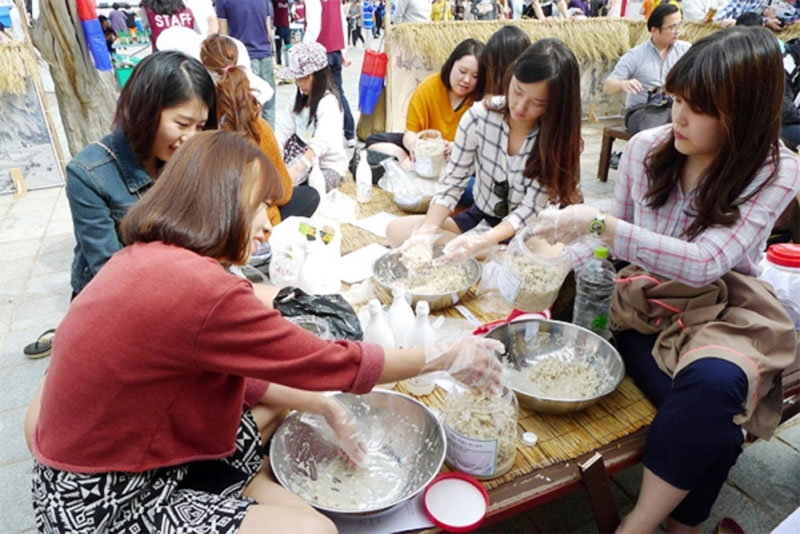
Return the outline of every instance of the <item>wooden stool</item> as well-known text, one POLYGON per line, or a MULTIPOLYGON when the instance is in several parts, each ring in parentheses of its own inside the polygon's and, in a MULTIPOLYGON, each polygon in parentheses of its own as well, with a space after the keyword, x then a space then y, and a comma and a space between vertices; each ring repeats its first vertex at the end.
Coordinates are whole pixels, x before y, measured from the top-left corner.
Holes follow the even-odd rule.
POLYGON ((603 134, 597 178, 602 182, 606 182, 608 177, 609 167, 612 150, 613 141, 616 139, 629 140, 631 136, 623 127, 604 127, 603 134))

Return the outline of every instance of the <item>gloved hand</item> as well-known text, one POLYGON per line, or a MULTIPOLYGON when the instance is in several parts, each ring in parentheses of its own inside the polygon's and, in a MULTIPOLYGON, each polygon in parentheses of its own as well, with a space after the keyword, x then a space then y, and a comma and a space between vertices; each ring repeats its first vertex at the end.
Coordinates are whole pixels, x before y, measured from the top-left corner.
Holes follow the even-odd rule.
POLYGON ((333 397, 326 397, 320 414, 303 413, 301 417, 302 422, 314 428, 320 437, 338 449, 339 453, 350 463, 357 466, 362 466, 366 460, 367 452, 367 441, 363 433, 359 428, 350 410, 340 401, 333 397))
POLYGON ((552 244, 560 242, 567 244, 571 243, 590 233, 589 225, 596 217, 598 210, 593 207, 582 204, 578 204, 559 209, 546 209, 541 211, 533 222, 535 235, 544 239, 552 244))
POLYGON ((301 156, 287 163, 287 169, 292 181, 293 185, 296 186, 302 183, 306 180, 310 167, 307 157, 301 156))
POLYGON ((411 271, 416 271, 431 265, 433 258, 433 249, 434 243, 442 236, 442 231, 440 227, 433 225, 421 224, 415 227, 410 237, 397 249, 401 256, 400 260, 407 269, 411 271))
POLYGON ((479 255, 488 253, 492 246, 496 244, 491 238, 489 238, 486 231, 478 232, 471 230, 456 237, 445 245, 442 255, 435 260, 434 264, 438 265, 450 263, 459 263, 469 258, 473 258, 479 255))
POLYGON ((457 381, 466 386, 483 389, 495 389, 500 386, 500 377, 503 369, 495 353, 505 353, 504 345, 497 340, 473 336, 467 336, 454 342, 437 344, 426 348, 426 362, 420 374, 437 371, 444 371, 457 381))

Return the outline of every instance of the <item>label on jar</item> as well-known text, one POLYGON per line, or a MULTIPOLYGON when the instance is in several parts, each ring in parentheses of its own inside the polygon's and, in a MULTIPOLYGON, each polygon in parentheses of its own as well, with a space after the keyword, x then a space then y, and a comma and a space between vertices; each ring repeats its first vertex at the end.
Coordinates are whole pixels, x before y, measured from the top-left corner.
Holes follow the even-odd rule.
POLYGON ((473 476, 492 476, 497 472, 498 439, 485 440, 468 437, 455 431, 447 425, 444 425, 447 441, 446 458, 450 466, 473 476))
POLYGON ((509 303, 513 303, 520 291, 522 280, 511 271, 507 261, 505 260, 497 276, 498 289, 500 293, 509 303))

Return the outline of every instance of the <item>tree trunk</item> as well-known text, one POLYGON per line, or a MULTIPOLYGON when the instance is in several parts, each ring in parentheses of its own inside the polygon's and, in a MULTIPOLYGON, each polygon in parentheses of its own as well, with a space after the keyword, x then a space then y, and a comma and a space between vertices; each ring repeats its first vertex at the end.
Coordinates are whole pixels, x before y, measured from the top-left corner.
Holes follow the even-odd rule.
POLYGON ((40 0, 40 16, 33 23, 31 34, 33 42, 49 66, 54 85, 60 113, 71 154, 75 154, 88 144, 99 139, 110 132, 118 91, 113 71, 101 72, 96 69, 87 45, 78 13, 75 0, 40 0))

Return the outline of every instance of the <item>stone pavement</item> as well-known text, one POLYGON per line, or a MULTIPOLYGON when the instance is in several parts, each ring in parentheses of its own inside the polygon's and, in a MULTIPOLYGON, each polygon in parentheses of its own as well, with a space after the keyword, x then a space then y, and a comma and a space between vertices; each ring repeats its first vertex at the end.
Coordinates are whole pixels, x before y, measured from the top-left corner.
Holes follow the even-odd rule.
MULTIPOLYGON (((25 411, 42 379, 49 360, 32 361, 25 358, 21 349, 46 329, 56 326, 67 310, 71 293, 69 277, 74 241, 69 210, 63 187, 29 192, 26 197, 15 201, 11 195, 0 195, 0 509, 0 533, 30 532, 35 528, 30 498, 31 456, 24 442, 22 428, 25 411)), ((775 438, 768 442, 759 441, 749 446, 733 469, 704 531, 712 533, 714 524, 723 516, 731 516, 741 523, 750 534, 768 532, 800 504, 800 419, 796 418, 782 426, 775 438)), ((597 532, 584 491, 577 491, 497 524, 481 528, 484 533, 597 532)), ((617 172, 612 170, 606 185, 597 181, 596 174, 602 126, 585 123, 582 131, 585 145, 582 155, 582 186, 587 202, 608 204, 617 172)), ((627 470, 614 477, 613 491, 622 513, 629 511, 637 496, 641 475, 641 465, 627 470)), ((344 69, 345 89, 352 106, 357 103, 358 79, 364 50, 350 51, 353 66, 344 69)), ((278 89, 277 113, 284 113, 294 85, 280 85, 278 89)))

